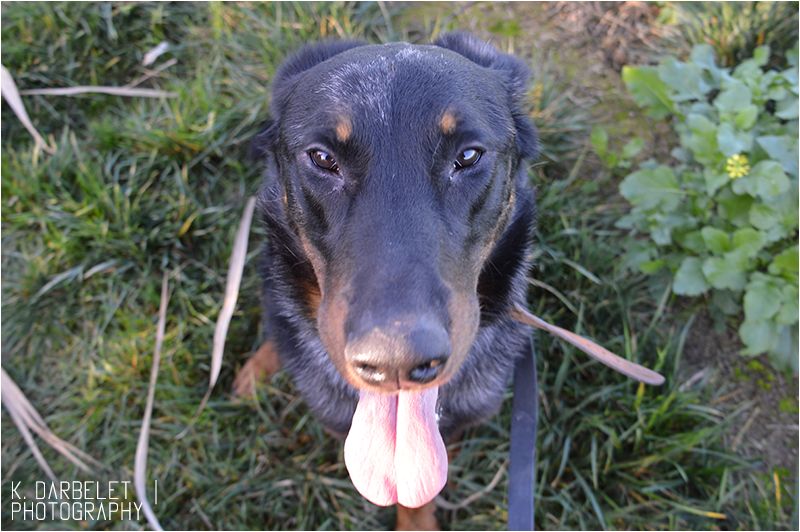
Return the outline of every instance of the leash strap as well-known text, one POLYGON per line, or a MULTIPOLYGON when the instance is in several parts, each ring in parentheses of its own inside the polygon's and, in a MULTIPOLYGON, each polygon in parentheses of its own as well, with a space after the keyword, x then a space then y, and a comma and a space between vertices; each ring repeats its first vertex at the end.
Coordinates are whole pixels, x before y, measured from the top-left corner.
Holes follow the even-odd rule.
MULTIPOLYGON (((512 418, 510 441, 510 472, 508 500, 508 530, 533 530, 534 522, 533 505, 534 501, 536 429, 538 406, 538 387, 532 340, 522 358, 516 360, 514 371, 512 418)), ((654 371, 620 357, 584 337, 550 324, 531 314, 522 305, 518 304, 511 312, 510 317, 520 322, 540 328, 577 347, 600 362, 625 375, 644 383, 657 386, 666 382, 663 376, 654 371)))
POLYGON ((508 530, 513 531, 534 531, 534 507, 536 432, 538 405, 538 386, 532 338, 522 358, 517 359, 514 370, 512 418, 510 437, 510 456, 508 502, 508 530))

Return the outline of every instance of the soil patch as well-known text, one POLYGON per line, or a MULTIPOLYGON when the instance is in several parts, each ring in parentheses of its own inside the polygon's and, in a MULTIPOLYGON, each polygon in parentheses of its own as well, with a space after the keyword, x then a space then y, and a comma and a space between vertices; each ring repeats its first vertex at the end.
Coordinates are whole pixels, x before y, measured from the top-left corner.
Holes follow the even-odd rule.
POLYGON ((752 405, 740 414, 726 437, 726 446, 741 455, 760 459, 759 473, 771 475, 773 471, 784 469, 789 472, 792 487, 797 483, 799 441, 797 405, 798 389, 798 376, 787 377, 771 368, 767 355, 751 358, 738 355, 743 346, 734 329, 729 328, 720 336, 712 330, 712 320, 706 313, 698 316, 688 334, 684 351, 685 378, 689 381, 702 379, 707 387, 719 390, 718 395, 728 398, 715 405, 729 411, 748 401, 752 405))

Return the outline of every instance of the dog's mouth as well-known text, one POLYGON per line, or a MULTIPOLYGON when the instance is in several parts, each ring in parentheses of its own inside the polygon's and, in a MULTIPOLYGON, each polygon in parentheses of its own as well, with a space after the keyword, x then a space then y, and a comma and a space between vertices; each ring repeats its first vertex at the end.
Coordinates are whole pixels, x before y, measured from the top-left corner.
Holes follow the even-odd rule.
POLYGON ((410 508, 420 507, 432 500, 445 485, 447 478, 448 461, 445 446, 439 431, 436 416, 436 406, 439 388, 434 387, 421 390, 402 390, 395 394, 384 394, 361 390, 358 403, 344 447, 344 460, 354 486, 367 499, 377 505, 386 506, 397 503, 410 508))
POLYGON ((370 502, 384 507, 397 503, 409 508, 417 508, 429 502, 441 491, 447 481, 448 461, 445 446, 438 426, 437 405, 441 388, 457 373, 467 356, 478 329, 479 309, 476 298, 450 298, 446 311, 382 312, 362 310, 357 306, 344 304, 344 297, 336 297, 320 307, 320 335, 331 356, 331 360, 347 382, 358 390, 359 398, 344 445, 344 460, 354 486, 370 502))

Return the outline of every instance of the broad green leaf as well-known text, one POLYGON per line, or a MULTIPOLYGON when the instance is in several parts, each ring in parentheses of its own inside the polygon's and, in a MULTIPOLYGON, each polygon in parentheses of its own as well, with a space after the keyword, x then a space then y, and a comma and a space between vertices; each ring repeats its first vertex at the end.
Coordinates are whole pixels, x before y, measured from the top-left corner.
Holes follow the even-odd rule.
POLYGON ((647 216, 640 208, 636 208, 629 214, 621 217, 614 223, 615 227, 623 229, 631 229, 635 228, 639 229, 647 223, 647 216))
POLYGON ((694 228, 698 221, 693 217, 678 213, 656 213, 649 216, 648 225, 652 240, 660 246, 669 246, 672 242, 672 232, 676 229, 685 231, 694 228))
POLYGON ((752 206, 749 213, 749 218, 752 225, 757 228, 765 231, 781 223, 781 217, 779 212, 769 204, 763 203, 757 203, 752 206))
POLYGON ((720 80, 723 75, 723 71, 718 66, 715 59, 714 50, 711 45, 703 43, 695 45, 692 50, 689 58, 696 64, 707 71, 714 83, 713 88, 718 88, 720 80))
POLYGON ((800 222, 800 212, 798 209, 798 199, 800 195, 799 191, 800 187, 797 178, 791 181, 788 191, 769 201, 781 214, 783 226, 790 231, 797 229, 800 222))
POLYGON ((757 355, 771 350, 778 344, 778 325, 773 321, 769 320, 756 322, 745 319, 739 330, 739 334, 746 347, 741 354, 750 355, 757 355))
POLYGON ((696 230, 684 234, 676 238, 676 241, 685 249, 697 254, 704 253, 707 249, 701 230, 696 230))
POLYGON ((737 113, 743 110, 747 107, 752 104, 752 91, 742 81, 734 81, 730 86, 718 94, 713 103, 713 104, 720 112, 737 113))
POLYGON ((730 189, 725 189, 717 197, 719 216, 736 225, 749 224, 749 212, 751 207, 755 200, 752 196, 745 194, 739 195, 732 193, 730 189))
POLYGON ((670 155, 675 159, 681 163, 685 164, 689 164, 691 161, 691 156, 688 151, 679 146, 677 146, 670 151, 670 155))
POLYGON ((733 269, 738 269, 744 271, 751 271, 753 268, 753 259, 749 256, 747 248, 738 248, 724 254, 722 258, 726 261, 729 267, 733 269))
POLYGON ((705 188, 705 182, 703 174, 701 172, 688 169, 681 169, 683 170, 679 175, 681 186, 684 190, 690 190, 700 192, 704 192, 705 188))
POLYGON ((717 255, 721 255, 731 250, 732 247, 729 234, 719 229, 709 226, 707 226, 701 229, 701 234, 708 250, 717 255))
POLYGON ((693 113, 688 115, 686 120, 687 124, 693 132, 702 136, 707 137, 710 139, 715 137, 717 128, 715 124, 710 121, 706 116, 697 113, 693 113))
POLYGON ((644 146, 644 143, 642 139, 638 137, 635 137, 626 143, 622 150, 622 158, 629 159, 634 157, 640 153, 644 146))
POLYGON ((798 69, 797 65, 796 65, 781 72, 782 77, 789 83, 789 88, 791 92, 795 95, 800 95, 800 89, 798 75, 798 69))
POLYGON ((792 325, 798 323, 798 299, 799 295, 797 286, 786 284, 782 290, 782 301, 783 303, 780 312, 775 316, 774 320, 778 323, 784 325, 792 325))
POLYGON ((702 68, 693 63, 684 63, 679 61, 673 57, 668 57, 659 64, 657 71, 660 79, 675 91, 668 97, 674 102, 679 102, 693 100, 701 100, 705 99, 705 94, 712 88, 702 80, 702 68))
POLYGON ((758 180, 756 190, 759 195, 766 198, 783 193, 789 188, 789 180, 781 165, 776 162, 769 160, 765 160, 758 163, 754 166, 749 176, 751 180, 758 180))
POLYGON ((718 151, 717 134, 717 127, 703 115, 691 113, 687 116, 686 123, 691 130, 691 134, 682 136, 681 141, 684 147, 690 149, 698 161, 705 164, 714 164, 719 157, 718 151))
POLYGON ((657 245, 662 246, 667 246, 671 244, 672 240, 671 236, 672 228, 668 226, 659 224, 653 224, 650 229, 650 235, 652 239, 657 245))
POLYGON ((754 276, 754 280, 747 284, 743 301, 746 320, 755 321, 766 320, 771 318, 778 313, 781 308, 782 299, 781 286, 774 282, 766 276, 754 276))
MULTIPOLYGON (((687 118, 689 114, 695 114, 703 116, 707 118, 712 119, 716 122, 716 118, 719 112, 711 105, 705 101, 696 101, 690 103, 686 114, 687 118)), ((679 125, 681 124, 676 124, 676 129, 679 125)))
POLYGON ((620 193, 634 205, 647 209, 651 209, 661 205, 663 211, 669 212, 674 211, 677 207, 684 193, 678 186, 677 180, 672 169, 664 165, 660 165, 654 170, 640 170, 627 176, 620 185, 620 193))
POLYGON ((783 225, 779 224, 772 227, 765 231, 764 232, 765 237, 768 244, 774 243, 783 240, 789 236, 789 233, 783 225))
POLYGON ((749 228, 744 228, 738 230, 733 233, 732 238, 733 250, 748 258, 754 258, 767 242, 762 232, 749 228))
POLYGON ((784 100, 790 97, 792 93, 784 86, 786 80, 783 75, 775 71, 770 71, 761 79, 761 90, 764 93, 760 99, 768 101, 773 100, 779 104, 784 100))
POLYGON ((762 67, 768 63, 770 55, 770 47, 767 45, 763 45, 756 48, 753 53, 753 60, 757 66, 762 67))
POLYGON ((748 270, 752 269, 752 261, 767 242, 766 235, 753 229, 748 227, 736 231, 733 235, 732 249, 723 255, 724 258, 732 268, 737 268, 743 270, 748 270))
POLYGON ((648 241, 633 241, 627 246, 622 266, 636 271, 642 263, 650 261, 656 253, 655 247, 648 241))
POLYGON ((683 260, 680 267, 677 271, 673 283, 673 292, 680 295, 694 296, 699 295, 707 291, 710 287, 702 271, 702 260, 696 257, 688 257, 683 260))
POLYGON ((783 270, 789 272, 798 272, 798 246, 785 250, 774 257, 773 263, 775 264, 783 270))
POLYGON ((705 167, 703 174, 706 184, 706 191, 709 196, 713 197, 719 189, 730 181, 730 176, 726 173, 720 173, 710 167, 705 167))
POLYGON ((781 224, 772 227, 765 231, 764 232, 765 237, 768 244, 780 241, 786 238, 789 234, 785 227, 781 224))
POLYGON ((690 57, 693 62, 704 69, 709 70, 718 69, 713 47, 705 43, 694 45, 690 53, 690 57))
POLYGON ((795 68, 799 66, 798 63, 799 63, 798 59, 800 55, 800 46, 796 45, 796 46, 789 50, 785 51, 785 56, 789 65, 795 68))
POLYGON ((733 71, 733 78, 739 82, 743 82, 752 87, 758 87, 762 78, 764 73, 760 66, 752 59, 748 59, 739 63, 733 71))
POLYGON ((647 108, 647 115, 659 119, 676 113, 674 106, 668 95, 672 90, 660 79, 656 67, 634 67, 624 66, 622 72, 622 78, 631 94, 634 101, 641 107, 647 108))
POLYGON ((737 265, 723 257, 712 257, 705 260, 702 267, 702 271, 709 283, 715 288, 721 289, 742 290, 745 286, 747 281, 746 272, 737 265))
POLYGON ((717 130, 717 141, 720 151, 727 157, 731 157, 736 154, 740 154, 744 152, 749 152, 752 146, 752 142, 753 138, 752 134, 738 131, 729 123, 722 123, 717 130))
POLYGON ((798 273, 798 261, 799 263, 798 245, 785 250, 773 257, 773 260, 768 269, 768 271, 774 275, 779 275, 785 273, 798 273))
POLYGON ((800 115, 798 107, 798 98, 795 96, 779 100, 776 106, 775 115, 782 119, 787 120, 797 119, 800 115))
POLYGON ((756 138, 756 142, 766 151, 770 158, 779 162, 783 168, 785 172, 795 177, 798 177, 798 136, 782 135, 784 136, 761 136, 756 138))
POLYGON ((649 275, 657 273, 666 266, 666 262, 663 260, 654 260, 640 263, 639 268, 641 272, 649 275))
POLYGON ((723 312, 725 314, 730 316, 740 314, 742 310, 740 302, 742 297, 740 292, 733 292, 729 290, 724 290, 712 289, 712 305, 723 312))
POLYGON ((782 325, 778 327, 778 340, 777 344, 769 353, 770 360, 773 366, 779 369, 785 369, 797 372, 800 359, 798 356, 798 327, 796 325, 790 326, 782 325))
POLYGON ((763 160, 756 164, 750 171, 748 175, 734 179, 732 186, 732 190, 738 194, 748 194, 752 196, 759 196, 765 199, 769 200, 773 197, 786 191, 789 187, 789 179, 778 162, 771 160, 763 160))
POLYGON ((695 217, 685 214, 682 210, 674 213, 655 213, 650 217, 651 221, 661 225, 665 225, 671 228, 674 228, 687 230, 697 225, 697 220, 695 217))
POLYGON ((743 130, 750 130, 755 124, 758 117, 758 106, 751 104, 740 111, 735 115, 734 121, 737 127, 743 130))

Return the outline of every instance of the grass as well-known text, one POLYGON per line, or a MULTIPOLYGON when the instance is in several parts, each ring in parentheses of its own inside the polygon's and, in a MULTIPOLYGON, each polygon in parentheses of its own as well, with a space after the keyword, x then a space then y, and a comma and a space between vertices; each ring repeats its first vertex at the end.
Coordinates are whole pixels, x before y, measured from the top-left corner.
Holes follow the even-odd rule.
MULTIPOLYGON (((226 393, 239 366, 259 346, 258 249, 264 233, 254 225, 238 308, 232 322, 218 389, 193 430, 181 440, 174 439, 193 416, 207 385, 214 323, 220 310, 231 243, 246 199, 258 189, 260 168, 247 160, 247 142, 268 116, 269 82, 283 57, 303 42, 321 37, 363 37, 375 43, 400 36, 421 42, 448 28, 474 29, 477 17, 497 31, 497 44, 510 46, 512 26, 485 6, 427 6, 423 27, 410 29, 402 5, 373 3, 257 4, 194 4, 3 4, 1 57, 21 88, 91 84, 122 85, 142 75, 141 56, 165 38, 173 47, 160 61, 175 57, 179 62, 142 85, 180 92, 175 100, 152 100, 91 95, 79 97, 23 97, 35 125, 57 150, 53 156, 35 152, 31 139, 4 103, 2 110, 2 364, 57 434, 108 466, 90 478, 45 446, 41 448, 60 480, 131 481, 134 453, 146 399, 162 272, 168 271, 172 291, 150 439, 148 491, 152 505, 156 479, 160 498, 154 508, 165 529, 384 529, 393 526, 394 511, 366 503, 351 485, 343 464, 341 443, 324 434, 283 372, 268 381, 257 400, 237 405, 226 393)), ((755 474, 752 462, 725 448, 724 435, 744 420, 740 411, 721 410, 716 406, 732 389, 711 389, 704 380, 686 387, 680 356, 688 325, 668 317, 668 290, 616 264, 623 236, 612 224, 622 210, 613 177, 580 167, 590 113, 564 99, 570 82, 551 56, 530 56, 534 72, 532 116, 540 128, 545 155, 531 177, 539 186, 540 220, 531 273, 547 288, 530 288, 530 308, 549 321, 593 338, 618 354, 658 369, 668 377, 663 388, 641 388, 548 336, 536 336, 542 398, 538 446, 536 520, 541 528, 637 529, 790 528, 792 488, 755 474)), ((464 434, 443 497, 456 504, 487 485, 508 458, 510 400, 494 418, 464 434)), ((145 521, 21 521, 10 514, 11 483, 20 482, 19 494, 35 499, 35 482, 45 478, 5 411, 2 417, 2 524, 4 528, 135 529, 145 521)), ((446 529, 498 529, 506 526, 506 473, 496 488, 463 509, 440 511, 439 520, 446 529)))

